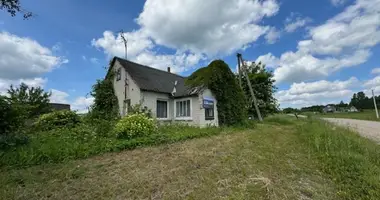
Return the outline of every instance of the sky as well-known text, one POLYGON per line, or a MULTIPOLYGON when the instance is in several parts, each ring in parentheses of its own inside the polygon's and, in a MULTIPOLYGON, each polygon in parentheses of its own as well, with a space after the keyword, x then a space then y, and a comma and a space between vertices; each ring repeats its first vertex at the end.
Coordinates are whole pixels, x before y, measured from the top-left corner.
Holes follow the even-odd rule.
POLYGON ((33 86, 39 86, 52 93, 51 102, 71 104, 72 109, 84 113, 94 100, 89 93, 92 85, 106 74, 105 68, 113 56, 125 57, 124 45, 120 36, 121 29, 128 40, 127 58, 138 63, 164 70, 169 66, 176 73, 187 76, 197 69, 205 66, 215 59, 223 59, 235 72, 237 64, 236 53, 242 53, 245 60, 265 63, 268 69, 273 71, 278 89, 275 95, 281 107, 301 107, 319 104, 338 103, 342 100, 348 102, 355 92, 362 91, 371 96, 371 89, 375 90, 376 95, 380 95, 380 0, 320 0, 316 1, 294 0, 207 0, 160 0, 130 1, 114 0, 110 1, 92 0, 36 0, 20 2, 24 9, 33 12, 36 16, 24 21, 21 14, 12 18, 6 11, 0 11, 0 93, 4 94, 10 84, 16 85, 24 82, 33 86))

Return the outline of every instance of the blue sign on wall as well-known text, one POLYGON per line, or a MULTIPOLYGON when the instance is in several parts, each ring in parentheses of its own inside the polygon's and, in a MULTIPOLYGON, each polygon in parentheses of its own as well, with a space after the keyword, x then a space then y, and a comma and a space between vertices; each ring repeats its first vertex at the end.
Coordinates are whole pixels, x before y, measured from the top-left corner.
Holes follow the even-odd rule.
POLYGON ((203 108, 213 108, 214 106, 214 100, 212 99, 204 98, 203 101, 203 108))

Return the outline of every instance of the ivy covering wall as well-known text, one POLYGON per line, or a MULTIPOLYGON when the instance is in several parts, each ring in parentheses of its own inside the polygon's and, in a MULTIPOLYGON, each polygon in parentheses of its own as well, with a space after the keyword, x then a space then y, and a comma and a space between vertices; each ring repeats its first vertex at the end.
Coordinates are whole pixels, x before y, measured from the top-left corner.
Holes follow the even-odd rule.
POLYGON ((229 67, 224 61, 220 60, 216 60, 212 62, 206 67, 201 68, 193 73, 186 81, 186 85, 190 87, 204 87, 210 89, 217 99, 218 118, 220 125, 233 125, 241 123, 247 119, 246 100, 243 92, 236 80, 235 76, 229 67))

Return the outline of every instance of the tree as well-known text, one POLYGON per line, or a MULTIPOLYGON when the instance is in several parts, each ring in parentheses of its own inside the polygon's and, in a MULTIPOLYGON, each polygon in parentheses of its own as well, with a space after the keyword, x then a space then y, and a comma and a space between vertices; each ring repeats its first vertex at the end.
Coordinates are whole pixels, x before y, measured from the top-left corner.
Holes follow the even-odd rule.
POLYGON ((215 96, 216 100, 218 101, 217 105, 218 113, 218 120, 221 125, 233 125, 241 123, 247 119, 246 105, 244 94, 237 81, 237 80, 229 67, 224 61, 220 60, 215 60, 206 67, 201 68, 194 72, 191 76, 187 78, 186 85, 192 88, 207 88, 211 90, 215 96))
POLYGON ((92 90, 90 94, 94 97, 94 103, 91 108, 90 113, 92 117, 106 119, 113 119, 117 117, 118 117, 118 101, 114 91, 113 84, 114 72, 110 71, 105 79, 99 80, 92 86, 92 90))
MULTIPOLYGON (((274 85, 275 81, 273 77, 275 75, 271 71, 267 71, 265 65, 260 62, 259 64, 253 63, 247 66, 247 73, 253 88, 256 97, 258 101, 259 108, 262 115, 265 116, 271 113, 277 112, 278 108, 277 100, 275 99, 274 94, 277 89, 274 85)), ((251 98, 250 92, 246 78, 242 79, 242 84, 243 90, 248 101, 249 102, 248 113, 252 115, 257 115, 254 107, 253 101, 251 98)))
POLYGON ((22 13, 24 19, 27 19, 33 16, 33 14, 32 13, 27 11, 22 8, 20 4, 20 0, 0 0, 0 8, 1 10, 5 10, 7 12, 12 16, 16 16, 17 13, 22 13))
POLYGON ((8 88, 9 101, 16 110, 23 113, 23 115, 29 119, 31 119, 45 113, 50 112, 51 108, 50 104, 50 100, 51 92, 45 92, 42 88, 38 87, 30 87, 24 83, 21 83, 20 87, 14 88, 12 84, 9 90, 8 88))
POLYGON ((359 92, 356 94, 354 94, 352 99, 351 100, 350 105, 352 105, 359 109, 374 109, 374 106, 372 97, 367 97, 364 92, 359 92))

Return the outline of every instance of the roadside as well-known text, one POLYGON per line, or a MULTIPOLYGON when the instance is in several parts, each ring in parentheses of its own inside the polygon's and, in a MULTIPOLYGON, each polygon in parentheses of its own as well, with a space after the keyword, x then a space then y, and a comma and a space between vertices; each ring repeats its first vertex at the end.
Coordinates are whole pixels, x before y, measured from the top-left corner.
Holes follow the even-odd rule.
POLYGON ((380 122, 369 121, 363 120, 350 119, 336 118, 321 118, 327 121, 343 127, 345 127, 356 131, 362 136, 373 140, 380 144, 380 122))

